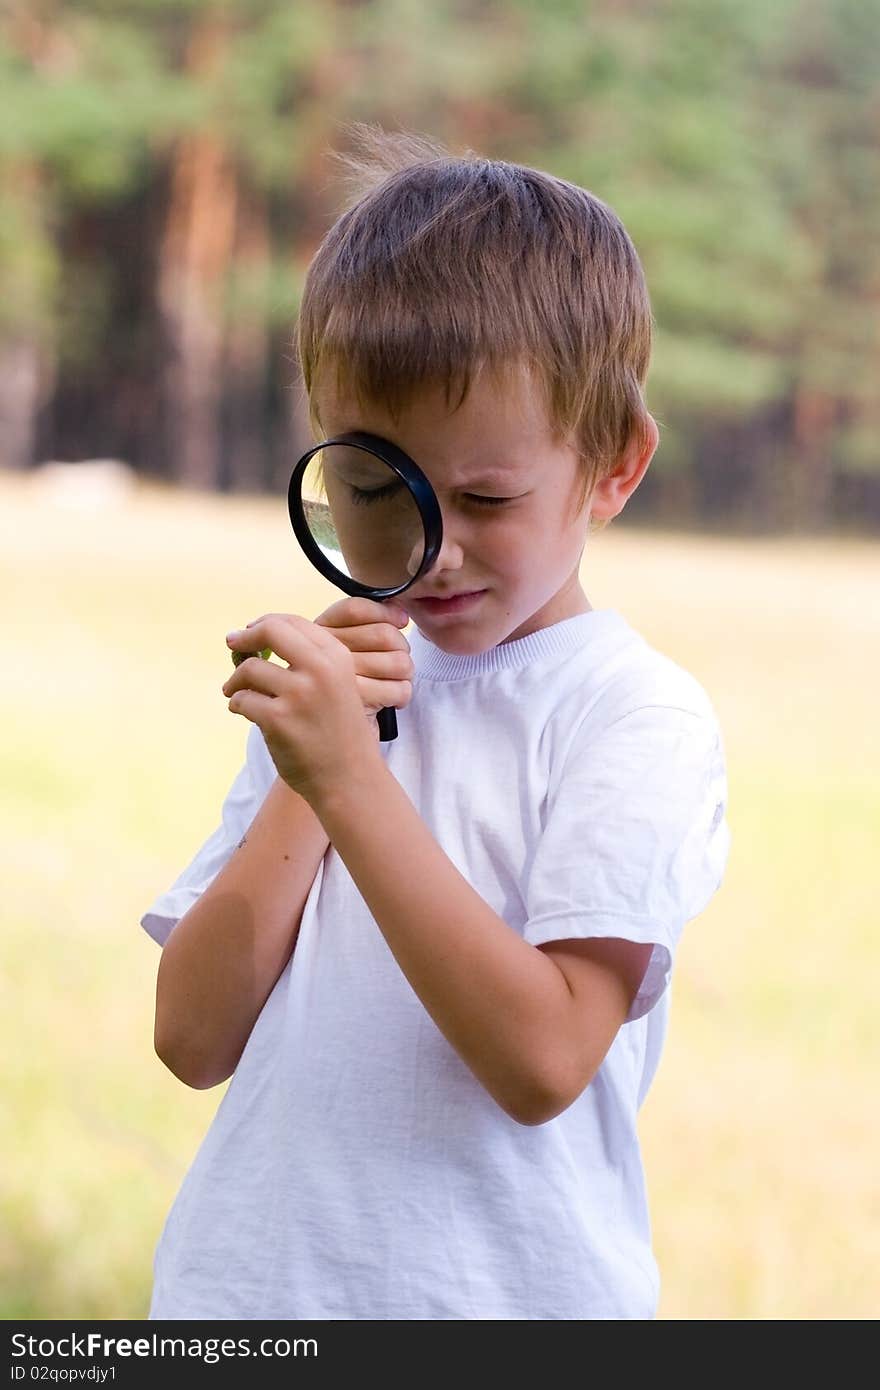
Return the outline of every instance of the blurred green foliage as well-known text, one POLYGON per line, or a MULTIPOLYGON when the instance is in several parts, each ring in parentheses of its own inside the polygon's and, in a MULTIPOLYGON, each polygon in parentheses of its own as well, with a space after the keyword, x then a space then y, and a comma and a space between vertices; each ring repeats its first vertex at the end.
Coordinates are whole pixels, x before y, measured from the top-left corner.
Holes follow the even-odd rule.
MULTIPOLYGON (((174 178, 187 141, 209 136, 234 188, 235 209, 260 219, 261 241, 244 256, 232 250, 213 312, 232 341, 241 322, 262 325, 267 338, 239 390, 279 411, 282 396, 268 366, 290 335, 305 265, 339 206, 326 152, 344 143, 344 123, 356 119, 423 131, 451 146, 541 167, 587 186, 622 215, 646 267, 658 331, 648 404, 677 442, 658 461, 690 472, 690 504, 730 502, 721 472, 733 459, 745 468, 741 486, 767 492, 760 474, 772 465, 793 501, 793 521, 812 526, 830 513, 837 475, 880 476, 880 457, 871 442, 880 427, 877 232, 880 208, 880 0, 571 0, 297 0, 130 0, 85 2, 6 0, 0 12, 0 174, 5 212, 0 237, 0 344, 31 337, 39 346, 61 399, 77 389, 86 359, 100 360, 136 312, 146 323, 142 377, 159 398, 162 322, 170 317, 157 287, 170 255, 174 178), (134 308, 115 285, 121 268, 142 281, 134 308), (726 455, 713 444, 720 425, 728 430, 726 455), (69 329, 74 304, 87 330, 69 329), (120 230, 126 210, 139 235, 120 230)), ((63 439, 64 410, 53 423, 43 439, 63 439)))

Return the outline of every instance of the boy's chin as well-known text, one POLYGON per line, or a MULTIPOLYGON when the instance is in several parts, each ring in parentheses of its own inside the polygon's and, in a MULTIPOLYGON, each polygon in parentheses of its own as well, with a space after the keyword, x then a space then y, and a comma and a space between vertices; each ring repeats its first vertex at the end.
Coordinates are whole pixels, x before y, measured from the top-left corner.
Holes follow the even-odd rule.
POLYGON ((448 655, 465 656, 475 656, 490 650, 504 640, 503 636, 496 636, 476 626, 469 630, 463 625, 460 631, 443 630, 440 625, 434 630, 430 630, 427 624, 423 627, 414 619, 414 623, 424 638, 434 646, 448 655))

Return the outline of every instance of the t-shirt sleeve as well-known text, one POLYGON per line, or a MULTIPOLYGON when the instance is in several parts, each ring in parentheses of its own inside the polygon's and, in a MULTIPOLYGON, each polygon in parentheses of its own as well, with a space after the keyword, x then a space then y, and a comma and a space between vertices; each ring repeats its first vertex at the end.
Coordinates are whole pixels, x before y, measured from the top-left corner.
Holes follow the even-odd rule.
POLYGON ((525 939, 535 946, 554 940, 608 936, 654 945, 650 961, 627 1022, 645 1015, 663 994, 669 982, 675 950, 684 925, 702 911, 721 884, 729 849, 726 766, 720 730, 713 715, 668 706, 641 706, 623 715, 602 730, 583 730, 576 735, 548 792, 544 826, 527 879, 525 939))
POLYGON ((221 823, 204 843, 187 866, 167 890, 158 896, 140 920, 140 925, 163 947, 177 922, 195 902, 229 859, 254 818, 276 776, 276 769, 266 746, 260 728, 255 724, 250 726, 247 739, 245 763, 233 781, 221 808, 221 823))

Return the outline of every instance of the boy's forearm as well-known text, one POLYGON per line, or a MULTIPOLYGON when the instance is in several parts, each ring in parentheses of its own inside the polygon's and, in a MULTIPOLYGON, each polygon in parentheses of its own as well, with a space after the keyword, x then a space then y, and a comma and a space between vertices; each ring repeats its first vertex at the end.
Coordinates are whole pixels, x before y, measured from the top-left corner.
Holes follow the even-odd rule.
POLYGON ((565 1027, 572 999, 564 976, 551 959, 523 939, 479 896, 444 852, 389 769, 371 767, 314 803, 322 823, 375 919, 399 965, 439 1029, 502 1108, 515 1119, 532 1124, 556 1107, 565 1027))
POLYGON ((232 1074, 259 1013, 293 951, 305 902, 330 839, 308 803, 278 777, 238 848, 192 908, 179 921, 164 946, 156 981, 155 1050, 175 1076, 199 1090, 219 1084, 232 1074))

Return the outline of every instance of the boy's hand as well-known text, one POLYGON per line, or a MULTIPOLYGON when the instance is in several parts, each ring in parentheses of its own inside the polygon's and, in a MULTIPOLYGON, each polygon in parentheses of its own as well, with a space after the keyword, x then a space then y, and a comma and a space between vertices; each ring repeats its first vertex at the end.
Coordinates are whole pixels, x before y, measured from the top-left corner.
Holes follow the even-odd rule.
POLYGON ((230 710, 259 725, 280 777, 317 810, 325 797, 333 795, 350 780, 383 766, 377 750, 377 732, 365 715, 351 653, 328 629, 297 615, 269 614, 248 624, 246 628, 226 635, 230 650, 247 652, 250 657, 237 665, 222 687, 230 710), (263 648, 270 648, 286 665, 258 658, 263 648))
POLYGON ((402 707, 410 701, 413 667, 407 642, 398 628, 409 620, 405 613, 362 598, 350 598, 333 605, 315 622, 291 614, 268 614, 226 637, 234 659, 244 654, 222 688, 231 709, 259 725, 280 777, 316 808, 323 795, 333 792, 355 773, 375 760, 379 732, 375 714, 386 705, 402 707), (267 648, 288 665, 259 658, 267 648))
MULTIPOLYGON (((315 619, 316 623, 328 629, 352 653, 358 687, 366 714, 374 717, 384 707, 404 708, 412 699, 412 678, 414 670, 408 641, 400 630, 409 622, 409 614, 394 600, 380 602, 362 597, 346 597, 332 605, 315 619)), ((378 739, 378 723, 374 727, 378 739)))

